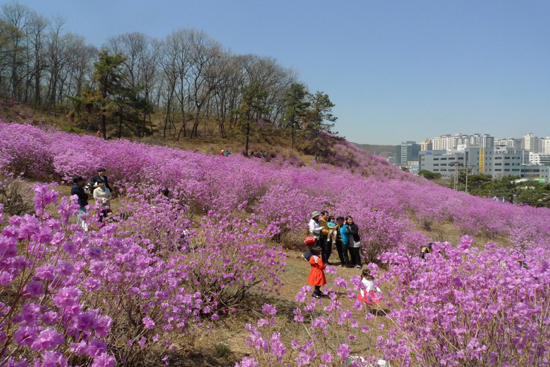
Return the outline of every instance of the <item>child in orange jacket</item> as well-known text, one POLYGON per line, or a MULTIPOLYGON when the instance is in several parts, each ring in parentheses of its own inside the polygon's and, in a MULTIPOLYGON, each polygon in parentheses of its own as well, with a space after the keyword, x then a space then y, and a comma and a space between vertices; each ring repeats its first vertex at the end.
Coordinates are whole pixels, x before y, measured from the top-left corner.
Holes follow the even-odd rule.
POLYGON ((320 256, 322 251, 320 247, 316 246, 311 249, 311 253, 312 255, 309 261, 311 268, 310 274, 308 280, 308 284, 314 286, 315 289, 312 296, 316 298, 321 298, 322 294, 320 288, 322 286, 326 284, 326 280, 324 272, 325 266, 320 256))

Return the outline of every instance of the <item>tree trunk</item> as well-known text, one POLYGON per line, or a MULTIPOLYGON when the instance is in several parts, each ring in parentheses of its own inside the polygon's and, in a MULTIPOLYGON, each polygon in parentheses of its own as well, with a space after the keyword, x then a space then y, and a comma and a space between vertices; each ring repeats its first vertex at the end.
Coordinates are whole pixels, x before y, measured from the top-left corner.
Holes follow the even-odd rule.
POLYGON ((195 119, 194 123, 190 136, 192 139, 194 135, 195 138, 198 138, 198 127, 200 123, 200 108, 198 108, 195 117, 195 119))
POLYGON ((119 109, 119 121, 118 138, 121 139, 122 137, 122 128, 123 120, 122 109, 119 109))
POLYGON ((247 120, 246 138, 245 151, 246 156, 248 156, 249 143, 250 127, 250 120, 247 120))
POLYGON ((186 137, 186 117, 185 110, 183 106, 183 103, 181 103, 182 124, 182 126, 178 134, 177 138, 178 142, 183 131, 183 136, 186 137))
POLYGON ((166 138, 166 133, 168 125, 169 120, 169 116, 171 103, 171 99, 170 98, 168 102, 167 109, 165 119, 165 123, 164 127, 163 138, 166 138))
POLYGON ((102 119, 101 124, 103 137, 106 141, 107 138, 106 131, 106 118, 105 114, 102 114, 102 119))

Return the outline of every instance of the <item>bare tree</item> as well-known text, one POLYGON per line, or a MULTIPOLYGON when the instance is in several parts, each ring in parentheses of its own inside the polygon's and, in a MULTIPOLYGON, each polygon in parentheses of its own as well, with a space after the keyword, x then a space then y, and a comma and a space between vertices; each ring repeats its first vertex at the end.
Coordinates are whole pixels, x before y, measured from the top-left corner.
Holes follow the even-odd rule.
POLYGON ((32 12, 30 19, 28 32, 29 42, 32 48, 34 63, 32 75, 32 78, 29 78, 29 84, 32 84, 31 79, 34 83, 34 90, 33 94, 35 108, 41 105, 41 90, 42 74, 46 66, 44 49, 45 39, 45 32, 49 25, 49 19, 32 12))
POLYGON ((193 104, 194 112, 194 122, 190 137, 198 137, 198 128, 201 121, 201 113, 206 106, 213 94, 220 80, 221 71, 219 67, 218 59, 222 57, 223 52, 220 44, 208 36, 205 32, 193 30, 190 33, 189 42, 191 65, 187 80, 189 87, 190 100, 193 104))
POLYGON ((25 63, 24 60, 26 45, 25 46, 26 38, 25 29, 27 25, 27 18, 30 12, 29 8, 18 3, 6 4, 2 6, 2 19, 4 22, 3 32, 7 40, 7 45, 6 52, 9 59, 10 67, 9 83, 7 87, 7 92, 14 98, 20 98, 22 92, 20 88, 21 77, 20 72, 22 67, 25 63))
POLYGON ((67 54, 64 49, 65 44, 61 32, 63 26, 66 21, 58 16, 50 27, 50 35, 47 47, 47 57, 49 68, 49 80, 47 94, 47 99, 49 108, 53 109, 54 116, 56 113, 56 105, 58 89, 58 85, 62 69, 66 61, 67 54))

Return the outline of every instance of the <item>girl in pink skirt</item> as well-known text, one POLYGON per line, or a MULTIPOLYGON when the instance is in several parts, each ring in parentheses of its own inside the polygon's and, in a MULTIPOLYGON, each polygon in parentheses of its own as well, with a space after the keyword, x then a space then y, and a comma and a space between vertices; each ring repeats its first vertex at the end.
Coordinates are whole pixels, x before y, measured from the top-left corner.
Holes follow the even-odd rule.
POLYGON ((358 297, 358 300, 367 305, 367 309, 370 313, 370 305, 378 304, 381 299, 381 292, 380 288, 379 288, 374 285, 374 278, 368 269, 364 269, 362 272, 362 282, 365 286, 365 289, 361 289, 361 293, 358 297))

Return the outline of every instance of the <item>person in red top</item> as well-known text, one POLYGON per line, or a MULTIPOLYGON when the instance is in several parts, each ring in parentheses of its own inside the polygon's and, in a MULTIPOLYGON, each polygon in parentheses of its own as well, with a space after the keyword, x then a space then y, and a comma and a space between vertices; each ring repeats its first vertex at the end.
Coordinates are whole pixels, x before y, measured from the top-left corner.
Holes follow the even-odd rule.
POLYGON ((322 251, 320 247, 316 246, 311 249, 311 256, 309 260, 311 267, 310 274, 308 280, 308 284, 314 286, 315 289, 312 296, 316 298, 321 298, 322 294, 320 288, 322 286, 326 284, 326 280, 324 272, 325 266, 320 256, 322 251))
POLYGON ((223 150, 221 150, 221 156, 224 157, 225 157, 225 151, 223 150))

